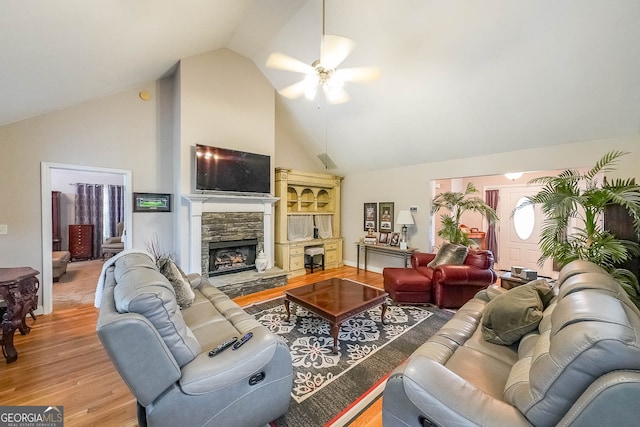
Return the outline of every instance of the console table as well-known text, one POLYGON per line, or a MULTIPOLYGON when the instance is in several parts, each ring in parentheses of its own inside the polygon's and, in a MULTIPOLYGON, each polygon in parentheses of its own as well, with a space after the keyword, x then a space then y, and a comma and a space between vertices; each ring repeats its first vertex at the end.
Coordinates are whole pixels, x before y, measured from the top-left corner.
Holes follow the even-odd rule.
POLYGON ((17 360, 18 354, 14 346, 13 341, 14 332, 17 328, 24 335, 29 334, 30 328, 26 323, 26 315, 30 314, 34 317, 32 312, 37 308, 39 283, 37 276, 39 272, 29 267, 20 267, 16 268, 0 268, 0 297, 7 303, 6 311, 2 317, 2 351, 8 364, 17 360))
POLYGON ((402 257, 404 261, 404 267, 408 267, 408 260, 413 252, 417 251, 417 248, 400 249, 399 247, 374 244, 356 243, 357 247, 357 270, 359 273, 360 265, 360 255, 361 249, 363 249, 364 255, 364 270, 367 271, 367 256, 369 252, 375 252, 390 256, 402 257))

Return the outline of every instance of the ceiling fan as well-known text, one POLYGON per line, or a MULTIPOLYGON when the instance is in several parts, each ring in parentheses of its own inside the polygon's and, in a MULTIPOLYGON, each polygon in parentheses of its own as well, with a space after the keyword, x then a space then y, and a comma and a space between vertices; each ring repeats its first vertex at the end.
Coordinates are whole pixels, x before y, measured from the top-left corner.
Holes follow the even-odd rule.
POLYGON ((306 74, 304 78, 299 82, 279 90, 280 94, 289 99, 296 99, 304 94, 308 99, 314 100, 320 87, 321 87, 328 103, 337 104, 347 102, 350 98, 343 86, 345 82, 365 82, 378 79, 380 74, 379 69, 375 67, 337 68, 353 50, 355 43, 350 39, 339 36, 325 34, 325 0, 322 2, 322 32, 320 58, 310 65, 279 52, 272 53, 267 60, 266 67, 306 74))

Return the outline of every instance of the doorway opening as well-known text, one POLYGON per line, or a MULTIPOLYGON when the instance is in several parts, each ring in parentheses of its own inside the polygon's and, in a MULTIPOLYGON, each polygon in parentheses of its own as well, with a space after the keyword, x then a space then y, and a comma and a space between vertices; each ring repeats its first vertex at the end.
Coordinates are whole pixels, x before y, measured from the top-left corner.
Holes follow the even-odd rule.
MULTIPOLYGON (((529 183, 535 177, 557 175, 561 170, 525 171, 520 177, 513 179, 504 175, 471 176, 467 177, 437 179, 431 182, 431 191, 433 195, 447 191, 459 192, 464 190, 468 182, 473 182, 478 191, 477 196, 485 199, 487 190, 499 190, 498 201, 496 209, 499 219, 495 226, 496 240, 495 262, 494 269, 498 270, 509 271, 511 266, 515 265, 536 270, 540 276, 557 277, 557 271, 554 271, 552 263, 548 261, 541 267, 537 263, 540 256, 539 243, 539 236, 542 225, 543 217, 539 206, 530 211, 526 210, 519 211, 517 215, 513 216, 513 210, 523 197, 535 194, 540 187, 529 183)), ((481 216, 472 212, 467 212, 463 214, 462 223, 471 228, 476 228, 481 231, 489 232, 489 225, 481 216)), ((442 226, 438 218, 433 218, 431 225, 431 248, 438 248, 442 243, 442 239, 436 234, 442 226)))
MULTIPOLYGON (((55 174, 67 175, 92 176, 96 179, 109 180, 116 182, 124 187, 124 220, 124 228, 130 236, 132 229, 132 209, 131 205, 132 195, 131 189, 132 175, 130 170, 104 168, 76 165, 50 163, 42 162, 41 167, 42 226, 42 244, 43 265, 41 289, 42 289, 42 310, 45 315, 53 312, 53 274, 52 263, 46 261, 51 259, 53 245, 52 216, 52 204, 53 178, 55 174)), ((131 248, 131 239, 124 239, 125 248, 131 248)), ((71 186, 69 191, 75 191, 71 186)))

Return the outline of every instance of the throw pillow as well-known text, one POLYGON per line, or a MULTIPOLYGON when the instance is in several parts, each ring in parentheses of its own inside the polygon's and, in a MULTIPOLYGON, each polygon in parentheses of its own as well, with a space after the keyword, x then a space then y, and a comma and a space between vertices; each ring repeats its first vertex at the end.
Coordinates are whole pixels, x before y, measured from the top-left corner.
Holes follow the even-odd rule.
POLYGON ((166 277, 173 287, 176 295, 176 299, 179 306, 182 309, 190 307, 195 298, 195 294, 185 273, 176 265, 174 261, 169 258, 161 258, 156 262, 161 273, 166 277))
POLYGON ((466 259, 469 249, 469 248, 463 245, 455 244, 449 242, 445 242, 438 251, 435 258, 427 264, 428 267, 433 268, 443 264, 454 265, 462 265, 466 259))
POLYGON ((512 289, 492 299, 486 306, 481 320, 482 334, 485 341, 503 345, 510 345, 516 342, 524 335, 536 329, 543 316, 543 310, 550 301, 553 295, 552 290, 546 280, 540 279, 512 289))

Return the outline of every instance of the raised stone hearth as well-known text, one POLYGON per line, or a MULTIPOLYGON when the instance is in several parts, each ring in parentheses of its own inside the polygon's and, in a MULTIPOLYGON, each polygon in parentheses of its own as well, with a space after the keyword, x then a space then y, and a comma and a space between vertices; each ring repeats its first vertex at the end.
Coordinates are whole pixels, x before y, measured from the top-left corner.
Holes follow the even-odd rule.
POLYGON ((287 284, 287 273, 279 268, 275 267, 265 271, 263 274, 256 271, 246 271, 230 274, 216 276, 209 278, 210 282, 216 286, 231 298, 249 294, 285 285, 287 284))

